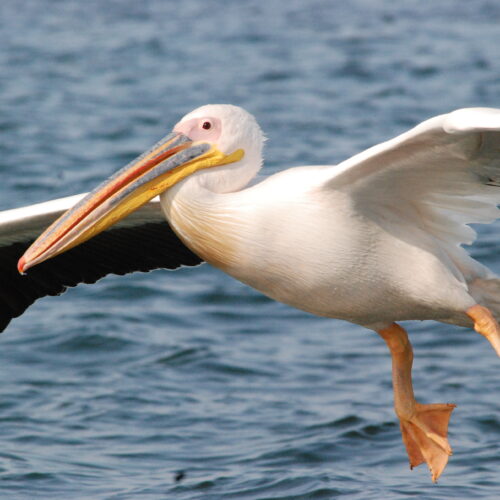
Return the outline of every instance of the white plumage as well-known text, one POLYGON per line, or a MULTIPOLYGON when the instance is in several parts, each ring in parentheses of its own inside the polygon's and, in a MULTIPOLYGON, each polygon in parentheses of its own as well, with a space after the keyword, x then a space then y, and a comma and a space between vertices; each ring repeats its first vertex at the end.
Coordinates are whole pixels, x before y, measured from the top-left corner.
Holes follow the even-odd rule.
MULTIPOLYGON (((447 440, 448 420, 454 405, 421 405, 415 401, 411 383, 412 350, 406 333, 395 321, 430 319, 472 327, 487 338, 500 356, 500 329, 495 318, 500 316, 500 278, 470 257, 461 245, 472 243, 477 235, 467 224, 490 222, 497 218, 500 199, 500 110, 483 108, 464 109, 432 118, 398 137, 371 148, 336 166, 298 167, 273 175, 254 185, 249 184, 261 167, 264 137, 254 118, 241 108, 227 105, 208 105, 187 114, 173 129, 173 133, 87 196, 52 225, 19 260, 20 272, 49 259, 63 259, 62 253, 77 245, 90 245, 95 235, 121 220, 116 227, 133 230, 109 240, 115 245, 151 221, 155 232, 159 221, 158 203, 143 204, 160 192, 160 205, 171 227, 193 254, 166 227, 161 243, 180 252, 166 261, 156 257, 147 264, 135 268, 135 257, 142 259, 140 244, 135 246, 137 254, 120 268, 107 267, 85 279, 92 281, 108 273, 196 264, 204 260, 275 299, 317 315, 347 320, 375 330, 385 339, 392 353, 395 406, 411 465, 427 462, 435 481, 446 465, 451 449, 447 440)), ((0 219, 0 238, 5 246, 30 237, 36 226, 55 215, 66 200, 49 207, 12 211, 0 219)), ((29 303, 19 302, 7 315, 6 321, 22 312, 29 303)), ((76 283, 62 279, 50 292, 35 292, 35 298, 76 283)), ((100 248, 107 246, 106 230, 99 241, 100 248)), ((84 260, 88 270, 95 261, 84 260)))
MULTIPOLYGON (((254 174, 261 161, 252 152, 261 148, 256 123, 242 110, 231 108, 234 113, 240 115, 238 132, 226 127, 226 135, 237 138, 242 129, 257 140, 251 146, 251 161, 226 167, 227 171, 205 170, 198 176, 190 176, 162 195, 162 205, 168 218, 187 244, 208 261, 235 277, 275 299, 315 314, 344 319, 376 329, 398 320, 435 319, 472 327, 472 322, 465 312, 483 295, 491 295, 491 287, 500 295, 500 282, 485 267, 471 259, 459 245, 473 242, 476 233, 465 223, 493 221, 497 215, 496 203, 500 201, 499 188, 486 184, 500 178, 500 132, 500 111, 487 109, 464 109, 430 119, 405 134, 370 149, 336 166, 300 167, 283 171, 247 189, 241 189, 240 180, 249 171, 254 174), (233 251, 216 255, 222 237, 233 251), (216 236, 211 243, 207 237, 207 220, 216 236), (217 181, 228 191, 219 193, 217 181)), ((195 113, 200 117, 213 115, 212 107, 203 107, 195 113)))

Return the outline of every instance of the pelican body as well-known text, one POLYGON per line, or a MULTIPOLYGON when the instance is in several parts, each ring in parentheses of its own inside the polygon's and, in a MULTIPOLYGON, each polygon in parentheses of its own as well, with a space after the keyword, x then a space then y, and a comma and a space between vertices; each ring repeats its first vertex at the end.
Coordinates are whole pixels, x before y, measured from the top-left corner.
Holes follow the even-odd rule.
MULTIPOLYGON (((18 260, 18 271, 28 276, 11 278, 24 294, 56 269, 47 266, 59 259, 72 269, 84 260, 84 276, 68 278, 63 274, 48 292, 33 291, 32 296, 57 293, 81 281, 91 282, 108 273, 196 264, 205 261, 272 298, 313 314, 350 321, 376 331, 386 342, 392 354, 395 406, 411 467, 426 461, 435 482, 445 467, 452 450, 447 439, 448 422, 454 404, 421 405, 415 401, 411 381, 412 351, 406 332, 396 321, 430 319, 472 328, 487 338, 500 356, 500 278, 470 257, 460 245, 473 242, 476 233, 466 224, 496 220, 500 198, 500 110, 483 108, 462 109, 430 119, 398 137, 373 147, 336 166, 294 167, 249 185, 262 166, 263 135, 255 119, 243 109, 229 105, 206 105, 188 114, 174 127, 173 132, 78 202, 51 225, 18 260), (106 249, 113 234, 115 250, 140 230, 150 246, 131 250, 126 266, 117 269, 107 261, 84 259, 78 248, 106 249), (168 252, 158 255, 154 242, 159 241, 168 252), (45 272, 28 281, 40 267, 45 272), (161 221, 158 204, 168 223, 161 221)), ((32 239, 34 224, 17 239, 14 233, 23 213, 13 211, 3 218, 9 246, 32 239)), ((2 319, 5 324, 33 301, 17 302, 2 319)), ((62 210, 45 206, 41 221, 55 218, 62 210)))

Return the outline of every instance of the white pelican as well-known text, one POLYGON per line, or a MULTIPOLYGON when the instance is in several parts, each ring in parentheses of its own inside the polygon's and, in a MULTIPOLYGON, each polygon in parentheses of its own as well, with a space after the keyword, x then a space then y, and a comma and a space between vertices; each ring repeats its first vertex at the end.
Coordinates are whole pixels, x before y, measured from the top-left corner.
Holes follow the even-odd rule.
POLYGON ((483 108, 463 109, 429 119, 400 136, 373 147, 336 166, 312 166, 289 169, 247 187, 262 165, 263 135, 254 118, 242 109, 231 105, 207 105, 188 114, 174 127, 173 132, 82 199, 48 228, 19 259, 18 268, 21 274, 36 265, 25 277, 15 273, 15 263, 40 229, 78 199, 70 198, 0 214, 0 236, 2 248, 1 320, 4 326, 38 297, 59 292, 80 282, 93 282, 106 274, 192 265, 205 261, 272 298, 317 315, 347 320, 374 330, 386 341, 392 356, 395 407, 411 467, 427 462, 435 482, 446 465, 451 451, 446 435, 453 404, 417 404, 413 393, 411 377, 412 349, 406 332, 396 321, 429 319, 474 328, 487 338, 500 356, 500 329, 495 318, 500 317, 500 278, 470 257, 460 245, 473 242, 476 233, 465 224, 490 222, 498 217, 497 204, 500 200, 500 110, 483 108), (159 205, 169 224, 164 223, 159 205), (159 195, 159 201, 147 202, 159 195))

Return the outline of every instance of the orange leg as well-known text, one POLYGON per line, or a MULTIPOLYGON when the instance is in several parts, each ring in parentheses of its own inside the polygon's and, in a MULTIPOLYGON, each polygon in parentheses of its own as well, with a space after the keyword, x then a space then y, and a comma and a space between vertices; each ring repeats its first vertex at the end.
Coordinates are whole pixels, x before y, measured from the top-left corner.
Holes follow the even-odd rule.
POLYGON ((412 384, 411 373, 413 358, 413 351, 406 331, 395 323, 387 328, 378 331, 389 347, 392 358, 392 374, 395 412, 399 419, 402 436, 408 455, 411 468, 426 462, 431 472, 433 483, 437 480, 444 469, 452 452, 447 437, 448 424, 451 413, 456 406, 452 404, 418 404, 415 399, 412 384))
POLYGON ((474 329, 488 340, 496 352, 499 357, 500 355, 500 326, 493 316, 489 309, 478 304, 469 308, 466 313, 474 322, 474 329))

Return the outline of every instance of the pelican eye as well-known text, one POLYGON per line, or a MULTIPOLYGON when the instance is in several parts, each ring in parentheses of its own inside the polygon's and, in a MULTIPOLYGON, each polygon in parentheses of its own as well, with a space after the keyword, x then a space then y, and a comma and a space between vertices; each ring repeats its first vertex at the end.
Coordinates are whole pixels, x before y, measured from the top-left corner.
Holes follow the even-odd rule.
POLYGON ((206 130, 208 130, 212 128, 212 123, 209 121, 204 121, 202 125, 202 128, 206 130))

